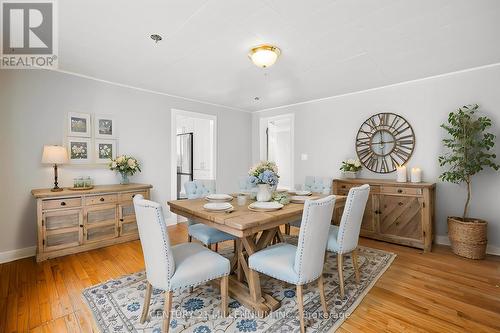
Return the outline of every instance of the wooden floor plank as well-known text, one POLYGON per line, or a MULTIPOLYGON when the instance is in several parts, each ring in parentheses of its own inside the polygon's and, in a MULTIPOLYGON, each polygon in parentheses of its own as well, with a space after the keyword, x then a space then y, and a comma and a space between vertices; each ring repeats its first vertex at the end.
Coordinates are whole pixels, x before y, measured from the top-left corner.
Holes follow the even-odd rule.
MULTIPOLYGON (((361 245, 393 252, 399 255, 390 267, 355 310, 337 331, 343 333, 374 332, 500 332, 500 257, 488 256, 486 260, 474 261, 454 256, 448 247, 435 246, 432 253, 424 254, 420 250, 361 238, 361 245)), ((139 240, 90 251, 36 263, 32 257, 0 265, 0 332, 96 332, 95 324, 90 311, 81 298, 82 289, 127 274, 145 269, 139 240)), ((185 225, 169 226, 171 242, 176 244, 187 241, 185 225)), ((223 246, 232 247, 232 242, 227 242, 223 246)))

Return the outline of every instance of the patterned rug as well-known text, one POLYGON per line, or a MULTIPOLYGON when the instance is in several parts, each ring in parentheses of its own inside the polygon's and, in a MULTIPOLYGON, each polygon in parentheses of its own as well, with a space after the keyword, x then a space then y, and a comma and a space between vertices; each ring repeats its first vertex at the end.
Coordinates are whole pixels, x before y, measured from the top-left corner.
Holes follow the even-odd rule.
MULTIPOLYGON (((174 292, 170 328, 170 332, 214 333, 219 332, 300 332, 295 293, 295 286, 261 275, 262 290, 282 302, 281 308, 264 318, 260 318, 234 300, 230 299, 229 306, 229 317, 220 317, 220 292, 210 284, 199 286, 190 293, 186 290, 174 292)), ((341 300, 339 291, 336 256, 329 252, 324 271, 325 289, 329 312, 329 318, 323 318, 317 284, 313 283, 304 287, 304 306, 306 314, 307 332, 334 332, 349 316, 397 256, 389 252, 359 246, 359 257, 361 282, 358 286, 355 282, 350 254, 344 259, 345 297, 341 300)), ((139 272, 91 287, 83 291, 83 297, 93 313, 96 325, 101 332, 144 332, 161 333, 161 327, 164 296, 162 291, 154 289, 151 297, 149 320, 142 325, 139 321, 142 310, 145 290, 145 272, 139 272)), ((289 240, 296 243, 296 238, 289 240)))

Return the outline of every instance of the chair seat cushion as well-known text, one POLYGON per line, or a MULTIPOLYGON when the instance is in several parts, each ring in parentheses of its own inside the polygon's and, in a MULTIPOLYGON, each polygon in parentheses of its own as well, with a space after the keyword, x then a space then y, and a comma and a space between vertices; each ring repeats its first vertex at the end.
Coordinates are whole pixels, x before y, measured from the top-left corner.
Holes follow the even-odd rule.
POLYGON ((338 237, 339 227, 335 225, 331 225, 329 230, 329 234, 327 246, 327 250, 331 252, 339 253, 340 248, 339 250, 338 237))
POLYGON ((301 220, 297 220, 290 223, 290 226, 294 226, 295 227, 300 228, 302 220, 300 219, 301 220))
POLYGON ((218 230, 214 228, 208 226, 201 223, 196 224, 188 226, 188 234, 201 242, 206 245, 209 245, 225 241, 232 240, 236 239, 236 237, 227 233, 218 230))
POLYGON ((285 243, 281 243, 266 248, 257 252, 249 257, 249 267, 256 271, 283 281, 293 284, 297 284, 299 280, 298 274, 294 269, 295 259, 297 247, 293 245, 285 243))
POLYGON ((170 290, 199 285, 211 280, 216 279, 229 274, 230 268, 230 263, 228 259, 204 247, 200 244, 194 243, 184 243, 171 247, 176 267, 173 275, 170 281, 170 290))

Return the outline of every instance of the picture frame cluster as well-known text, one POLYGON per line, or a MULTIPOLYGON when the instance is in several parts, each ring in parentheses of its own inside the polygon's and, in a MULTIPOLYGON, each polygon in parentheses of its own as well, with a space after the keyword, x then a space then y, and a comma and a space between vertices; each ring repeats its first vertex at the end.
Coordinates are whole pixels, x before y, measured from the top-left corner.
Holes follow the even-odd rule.
POLYGON ((117 155, 117 124, 116 119, 112 116, 73 112, 69 112, 67 119, 67 141, 68 156, 71 164, 104 164, 109 163, 111 159, 115 159, 117 155))

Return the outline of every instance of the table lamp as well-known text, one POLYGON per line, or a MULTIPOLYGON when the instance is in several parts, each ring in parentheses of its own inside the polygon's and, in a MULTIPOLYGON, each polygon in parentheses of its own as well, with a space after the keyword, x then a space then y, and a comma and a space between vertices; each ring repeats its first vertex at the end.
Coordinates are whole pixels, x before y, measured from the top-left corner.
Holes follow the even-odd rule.
POLYGON ((68 162, 68 156, 66 148, 61 146, 45 145, 43 150, 42 159, 42 163, 47 164, 53 164, 54 170, 54 187, 50 190, 54 192, 58 191, 62 191, 63 189, 58 187, 58 169, 57 164, 63 164, 68 162))

